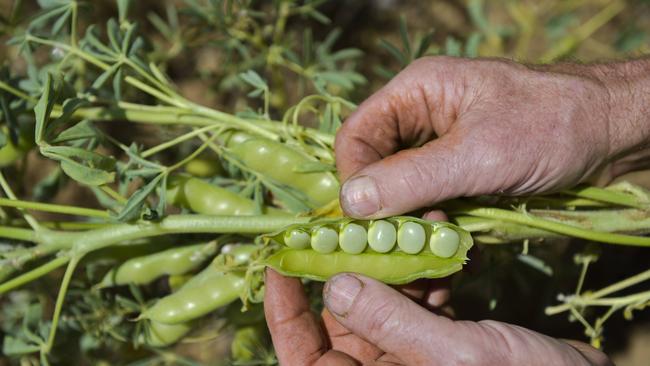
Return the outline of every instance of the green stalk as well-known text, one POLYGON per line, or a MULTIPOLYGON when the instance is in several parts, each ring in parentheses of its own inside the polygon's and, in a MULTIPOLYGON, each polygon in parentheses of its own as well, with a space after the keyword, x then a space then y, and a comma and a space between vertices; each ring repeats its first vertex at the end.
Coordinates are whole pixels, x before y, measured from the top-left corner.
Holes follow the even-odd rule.
MULTIPOLYGON (((583 301, 593 300, 601 298, 610 294, 638 284, 645 281, 650 280, 650 269, 621 281, 594 292, 583 295, 580 295, 583 301)), ((555 306, 547 307, 545 311, 545 315, 555 315, 562 312, 570 310, 574 304, 571 301, 563 304, 555 306)))
POLYGON ((621 192, 595 187, 578 187, 561 192, 563 193, 574 196, 617 205, 631 207, 641 209, 649 209, 648 205, 638 201, 637 197, 633 195, 621 192))
POLYGON ((81 232, 49 232, 45 235, 39 235, 37 241, 49 250, 72 249, 77 253, 86 253, 122 242, 132 240, 170 234, 197 233, 228 234, 262 234, 278 230, 291 224, 308 222, 310 217, 289 217, 260 215, 262 216, 219 216, 197 215, 171 215, 157 222, 142 222, 131 224, 119 224, 108 227, 81 232))
MULTIPOLYGON (((494 208, 466 207, 452 213, 498 220, 527 226, 558 234, 590 240, 598 242, 620 245, 642 246, 646 247, 650 246, 650 238, 646 237, 627 235, 601 231, 597 231, 585 228, 543 218, 530 212, 523 213, 501 209, 494 208)), ((630 217, 621 219, 620 215, 621 211, 613 211, 620 217, 614 217, 615 221, 609 223, 602 221, 600 225, 594 225, 589 227, 607 227, 612 231, 618 231, 617 229, 625 228, 631 221, 630 217)), ((630 210, 629 213, 634 212, 639 214, 646 231, 650 228, 650 219, 646 212, 630 210)), ((584 212, 576 212, 577 215, 584 215, 584 212)), ((567 211, 562 213, 567 216, 567 211)))
POLYGON ((60 256, 32 270, 1 284, 0 285, 0 294, 3 294, 25 284, 33 281, 68 263, 71 257, 65 256, 60 256))
POLYGON ((107 218, 111 217, 107 211, 72 206, 35 202, 29 201, 16 200, 4 198, 0 198, 0 206, 41 211, 90 217, 107 218))
POLYGON ((32 242, 36 241, 37 237, 36 232, 30 229, 10 227, 6 226, 0 226, 0 237, 5 238, 32 242))

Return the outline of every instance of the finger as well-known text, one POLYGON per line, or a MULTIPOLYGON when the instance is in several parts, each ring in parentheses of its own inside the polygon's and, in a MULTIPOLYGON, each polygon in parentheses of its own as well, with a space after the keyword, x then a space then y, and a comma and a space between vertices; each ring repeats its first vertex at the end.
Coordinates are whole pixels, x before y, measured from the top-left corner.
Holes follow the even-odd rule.
POLYGON ((326 284, 324 300, 327 307, 342 325, 361 337, 376 345, 386 352, 397 356, 406 364, 412 365, 483 364, 529 364, 538 357, 540 364, 566 364, 577 365, 584 364, 585 360, 577 350, 565 343, 522 328, 501 323, 488 321, 479 323, 454 321, 428 312, 393 289, 375 280, 354 274, 342 274, 334 277, 326 284))
POLYGON ((453 82, 460 72, 452 73, 449 69, 456 69, 463 60, 444 57, 430 57, 415 61, 395 77, 385 86, 366 100, 350 115, 337 133, 335 144, 337 169, 343 181, 362 168, 392 154, 402 148, 412 146, 418 146, 445 132, 458 114, 458 109, 462 99, 457 83, 453 82), (426 75, 426 82, 423 81, 422 75, 426 75))
POLYGON ((341 325, 327 309, 323 309, 322 318, 325 330, 330 340, 332 349, 346 354, 363 364, 368 364, 378 359, 384 352, 374 345, 359 337, 346 328, 341 325))
POLYGON ((299 279, 284 277, 271 269, 267 269, 265 279, 264 307, 266 320, 270 331, 279 363, 283 365, 313 365, 327 350, 327 344, 319 324, 314 315, 310 310, 309 303, 299 279))
POLYGON ((482 148, 475 147, 466 137, 468 135, 459 128, 421 147, 401 151, 367 166, 353 174, 342 186, 340 198, 341 206, 347 215, 357 218, 377 218, 401 214, 448 199, 465 195, 486 193, 498 185, 492 182, 488 186, 485 179, 479 180, 478 177, 491 176, 496 164, 502 163, 503 156, 491 156, 491 150, 487 145, 480 155, 476 152, 482 148))
POLYGON ((448 216, 441 210, 432 210, 427 212, 423 215, 423 219, 431 221, 448 221, 448 216))

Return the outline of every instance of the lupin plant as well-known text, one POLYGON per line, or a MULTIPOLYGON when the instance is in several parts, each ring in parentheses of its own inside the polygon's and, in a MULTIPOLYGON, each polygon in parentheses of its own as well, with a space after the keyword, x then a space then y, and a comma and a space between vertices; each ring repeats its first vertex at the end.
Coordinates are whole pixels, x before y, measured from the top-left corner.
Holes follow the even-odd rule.
MULTIPOLYGON (((310 29, 300 33, 290 26, 291 21, 330 23, 319 7, 324 1, 279 1, 264 5, 249 1, 184 1, 183 5, 166 4, 165 17, 150 12, 146 19, 158 35, 152 41, 128 12, 135 4, 118 0, 116 14, 103 24, 83 18, 93 3, 74 0, 39 0, 40 12, 23 22, 17 21, 22 1, 16 1, 5 30, 13 35, 8 47, 24 67, 4 67, 1 77, 0 196, 0 285, 4 355, 27 364, 68 363, 105 349, 120 350, 122 363, 144 357, 151 362, 194 363, 166 348, 179 342, 214 338, 202 323, 233 332, 232 358, 240 364, 275 364, 260 308, 265 266, 315 283, 343 271, 357 271, 391 284, 448 276, 461 270, 474 243, 491 251, 495 244, 526 244, 521 260, 545 272, 546 266, 527 252, 530 244, 568 236, 605 244, 650 247, 650 194, 642 188, 625 182, 603 188, 584 186, 541 197, 482 197, 442 203, 451 222, 429 222, 410 215, 365 221, 343 217, 337 201, 340 186, 334 166, 333 140, 338 127, 355 106, 351 95, 367 80, 356 70, 362 53, 356 48, 334 49, 340 31, 334 30, 317 43, 310 29), (223 58, 222 70, 214 73, 221 94, 254 105, 232 112, 203 105, 184 97, 170 75, 170 60, 203 44, 215 44, 223 58), (54 195, 68 187, 90 193, 93 202, 53 203, 54 195), (66 353, 61 331, 82 345, 83 355, 66 353), (41 285, 60 280, 56 298, 48 302, 39 294, 50 294, 41 285), (24 181, 31 169, 47 169, 39 181, 24 181), (154 136, 138 141, 140 127, 154 136), (284 82, 297 88, 272 88, 284 82), (117 130, 125 128, 136 132, 126 135, 117 130)), ((560 297, 562 303, 547 308, 548 315, 568 311, 582 323, 596 346, 602 337, 602 324, 614 311, 624 310, 626 316, 650 303, 647 291, 619 298, 607 296, 650 279, 647 271, 593 293, 582 289, 588 266, 596 257, 582 255, 576 260, 583 267, 575 295, 560 297), (583 315, 588 307, 605 305, 611 309, 592 326, 583 315)), ((440 53, 471 56, 481 55, 481 47, 503 47, 498 38, 508 30, 490 25, 483 15, 480 1, 470 1, 469 10, 477 28, 464 45, 449 37, 444 48, 436 46, 428 33, 413 43, 403 20, 400 27, 400 47, 383 40, 383 45, 402 67, 419 56, 440 53)), ((544 54, 549 61, 566 53, 566 42, 544 54)), ((597 18, 603 21, 619 8, 606 7, 597 18)), ((389 77, 393 72, 382 67, 378 72, 389 77)))

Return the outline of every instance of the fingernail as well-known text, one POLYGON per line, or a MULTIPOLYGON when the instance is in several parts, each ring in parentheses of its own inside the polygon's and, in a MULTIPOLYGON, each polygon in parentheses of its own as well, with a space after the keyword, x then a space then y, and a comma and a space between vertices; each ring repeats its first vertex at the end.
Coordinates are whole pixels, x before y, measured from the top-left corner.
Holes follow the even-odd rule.
POLYGON ((356 297, 362 289, 364 285, 359 279, 352 275, 346 274, 342 274, 334 277, 327 282, 324 291, 324 301, 327 308, 333 313, 341 317, 346 317, 356 297))
POLYGON ((380 210, 380 201, 378 189, 374 179, 368 176, 360 176, 347 181, 344 184, 341 191, 341 205, 344 211, 350 216, 360 218, 369 216, 380 210))

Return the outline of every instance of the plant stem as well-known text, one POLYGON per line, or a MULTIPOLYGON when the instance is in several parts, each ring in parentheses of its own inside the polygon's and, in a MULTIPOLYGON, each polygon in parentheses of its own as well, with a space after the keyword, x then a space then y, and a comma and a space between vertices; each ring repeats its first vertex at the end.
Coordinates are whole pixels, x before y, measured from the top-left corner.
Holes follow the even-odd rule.
POLYGON ((17 200, 4 198, 0 198, 0 206, 11 207, 22 209, 27 209, 40 211, 57 213, 90 217, 107 218, 111 218, 110 214, 106 211, 80 207, 45 203, 17 200))
MULTIPOLYGON (((527 226, 567 236, 575 237, 605 243, 621 245, 641 246, 646 247, 650 246, 650 238, 646 237, 620 234, 608 232, 590 230, 577 225, 575 226, 556 221, 546 219, 528 212, 524 213, 495 208, 487 208, 466 206, 452 213, 499 220, 527 226)), ((622 220, 619 216, 619 220, 612 223, 601 222, 602 225, 608 225, 610 229, 627 225, 631 220, 622 220)), ((646 212, 631 210, 638 214, 643 222, 650 219, 646 212)), ((569 212, 557 211, 565 214, 565 217, 570 217, 569 212)), ((614 211, 617 215, 621 215, 621 211, 614 211)), ((584 212, 580 212, 576 215, 584 215, 584 212)), ((599 225, 595 225, 593 227, 604 227, 599 225)))
POLYGON ((0 285, 0 294, 3 294, 18 287, 35 280, 66 264, 71 259, 67 256, 60 256, 32 270, 1 284, 0 285))
POLYGON ((30 229, 10 227, 6 226, 0 226, 0 237, 5 238, 26 241, 33 242, 36 240, 37 236, 35 231, 30 229))
MULTIPOLYGON (((5 181, 4 175, 0 171, 0 185, 2 189, 9 199, 10 200, 17 200, 17 198, 13 191, 6 180, 5 181)), ((40 227, 38 223, 35 218, 28 213, 24 212, 20 207, 19 209, 25 220, 33 230, 38 230, 40 227)))
MULTIPOLYGON (((645 281, 650 280, 650 269, 606 287, 598 291, 579 296, 584 299, 597 299, 610 294, 632 286, 645 281)), ((573 305, 572 301, 567 303, 546 308, 545 313, 548 315, 554 315, 569 310, 573 305)))
POLYGON ((591 187, 578 187, 561 192, 563 193, 578 197, 604 202, 613 204, 641 209, 648 209, 648 205, 639 202, 637 198, 633 195, 621 192, 595 187, 591 187))
POLYGON ((52 322, 48 339, 43 350, 45 354, 49 353, 53 347, 56 334, 58 328, 58 324, 63 305, 71 279, 75 269, 81 258, 81 256, 76 256, 70 260, 66 269, 58 294, 55 306, 52 322))
POLYGON ((197 215, 171 215, 157 222, 144 221, 132 224, 117 224, 109 227, 79 232, 50 232, 46 235, 42 235, 38 238, 43 246, 51 250, 66 249, 72 249, 77 253, 85 253, 126 241, 169 234, 194 233, 229 234, 261 234, 276 231, 291 224, 308 222, 310 217, 294 217, 261 215, 257 216, 219 216, 197 215))

